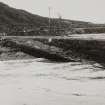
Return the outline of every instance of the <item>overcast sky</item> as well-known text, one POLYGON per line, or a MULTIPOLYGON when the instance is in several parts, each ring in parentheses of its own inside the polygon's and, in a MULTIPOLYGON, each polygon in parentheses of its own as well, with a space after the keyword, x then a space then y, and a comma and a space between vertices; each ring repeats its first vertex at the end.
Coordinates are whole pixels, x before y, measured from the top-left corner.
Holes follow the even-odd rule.
POLYGON ((48 16, 48 7, 51 7, 51 16, 53 17, 57 17, 59 13, 60 14, 61 14, 63 18, 66 18, 74 20, 80 20, 92 22, 99 23, 105 23, 105 11, 104 13, 105 7, 105 0, 0 0, 0 1, 5 3, 13 7, 20 9, 24 9, 35 14, 38 14, 42 16, 48 16))

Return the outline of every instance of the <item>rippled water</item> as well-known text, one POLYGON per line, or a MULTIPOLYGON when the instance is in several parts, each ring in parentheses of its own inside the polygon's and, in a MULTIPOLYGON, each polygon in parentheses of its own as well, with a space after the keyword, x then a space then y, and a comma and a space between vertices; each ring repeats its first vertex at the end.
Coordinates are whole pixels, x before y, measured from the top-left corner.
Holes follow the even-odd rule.
POLYGON ((77 62, 63 63, 59 63, 49 62, 43 59, 36 59, 34 60, 25 60, 5 61, 0 61, 0 105, 105 105, 105 77, 105 72, 104 70, 99 64, 95 63, 86 63, 77 62))

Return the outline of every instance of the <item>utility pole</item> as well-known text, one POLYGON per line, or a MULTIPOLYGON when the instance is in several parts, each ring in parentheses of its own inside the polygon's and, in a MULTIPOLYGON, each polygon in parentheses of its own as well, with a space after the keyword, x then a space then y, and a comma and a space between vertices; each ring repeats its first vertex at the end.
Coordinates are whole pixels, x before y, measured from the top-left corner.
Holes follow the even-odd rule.
POLYGON ((62 17, 60 13, 58 13, 59 23, 59 28, 61 28, 62 17))
POLYGON ((62 19, 62 17, 60 13, 58 13, 58 27, 59 33, 59 35, 62 27, 61 25, 62 19))
POLYGON ((49 29, 49 34, 50 34, 51 22, 51 16, 50 11, 51 13, 51 7, 49 7, 49 27, 48 25, 49 29))

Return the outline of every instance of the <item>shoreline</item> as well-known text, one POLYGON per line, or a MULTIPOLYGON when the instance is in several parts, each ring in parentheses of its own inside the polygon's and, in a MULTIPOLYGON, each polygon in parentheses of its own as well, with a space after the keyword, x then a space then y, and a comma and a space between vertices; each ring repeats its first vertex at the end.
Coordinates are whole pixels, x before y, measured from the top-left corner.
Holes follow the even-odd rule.
POLYGON ((59 61, 60 61, 64 60, 61 58, 59 60, 59 56, 62 57, 69 59, 68 63, 69 62, 78 62, 76 61, 82 62, 86 61, 88 62, 93 61, 99 63, 104 66, 105 66, 105 41, 97 40, 86 40, 80 39, 60 38, 62 39, 53 37, 51 42, 49 42, 49 38, 30 38, 26 39, 28 38, 10 37, 12 38, 7 38, 1 41, 0 40, 1 45, 0 45, 2 49, 0 52, 3 52, 0 54, 0 61, 1 59, 2 61, 5 60, 26 59, 43 58, 50 59, 48 60, 53 60, 57 61, 56 57, 58 57, 59 61), (53 55, 54 52, 56 55, 57 56, 53 55), (3 54, 4 52, 4 56, 1 56, 3 54))
POLYGON ((4 61, 15 60, 20 60, 31 59, 35 59, 35 57, 29 55, 19 51, 12 51, 14 50, 7 47, 4 47, 0 46, 0 61, 4 61))

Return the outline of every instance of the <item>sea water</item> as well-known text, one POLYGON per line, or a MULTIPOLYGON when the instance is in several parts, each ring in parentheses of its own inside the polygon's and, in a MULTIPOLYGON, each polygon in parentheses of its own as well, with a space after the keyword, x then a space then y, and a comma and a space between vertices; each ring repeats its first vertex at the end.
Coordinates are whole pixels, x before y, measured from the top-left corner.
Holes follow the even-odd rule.
POLYGON ((105 105, 105 72, 104 68, 100 65, 96 63, 84 62, 76 62, 62 63, 50 62, 44 59, 31 59, 29 60, 18 60, 4 61, 0 61, 0 105, 105 105))

